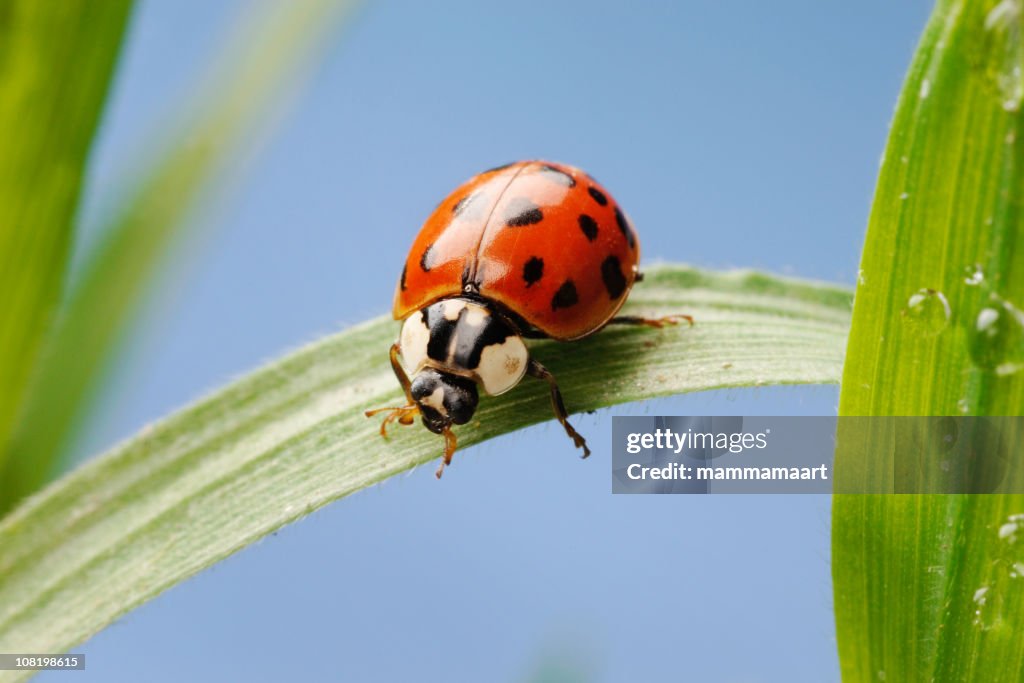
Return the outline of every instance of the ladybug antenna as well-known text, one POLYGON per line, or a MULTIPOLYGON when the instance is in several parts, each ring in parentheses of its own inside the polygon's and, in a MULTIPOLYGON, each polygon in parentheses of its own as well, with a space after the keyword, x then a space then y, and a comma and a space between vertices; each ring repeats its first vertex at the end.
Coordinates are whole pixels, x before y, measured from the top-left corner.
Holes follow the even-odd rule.
POLYGON ((443 459, 435 474, 436 478, 440 479, 446 466, 450 464, 454 453, 457 447, 457 440, 456 436, 449 427, 444 429, 442 433, 445 439, 445 447, 443 459))

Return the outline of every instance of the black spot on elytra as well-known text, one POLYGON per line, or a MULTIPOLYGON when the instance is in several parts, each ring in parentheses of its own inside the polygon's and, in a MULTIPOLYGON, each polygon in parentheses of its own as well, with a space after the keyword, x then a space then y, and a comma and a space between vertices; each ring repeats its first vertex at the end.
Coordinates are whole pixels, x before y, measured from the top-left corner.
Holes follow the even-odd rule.
POLYGON ((540 280, 543 275, 544 263, 541 258, 534 256, 529 259, 524 265, 522 275, 527 287, 528 287, 540 280))
POLYGON ((400 281, 400 288, 403 292, 406 290, 407 264, 405 264, 402 271, 400 281))
POLYGON ((601 206, 606 206, 608 202, 607 197, 599 190, 592 186, 588 188, 588 192, 593 199, 601 206))
POLYGON ((435 245, 431 244, 424 251, 420 259, 420 267, 425 272, 429 272, 434 265, 432 252, 435 245))
POLYGON ((482 173, 485 174, 497 172, 508 168, 517 162, 511 162, 505 164, 488 169, 482 173))
POLYGON ((635 235, 623 213, 619 207, 615 207, 614 211, 617 224, 619 229, 627 240, 631 248, 635 248, 635 235))
POLYGON ((598 226, 595 220, 590 215, 582 214, 578 217, 578 221, 580 228, 588 240, 592 242, 596 239, 598 232, 598 226))
POLYGON ((541 168, 541 172, 548 178, 562 185, 570 188, 575 187, 576 183, 575 179, 569 174, 553 166, 545 164, 541 168))
POLYGON ((511 227, 521 227, 536 224, 543 220, 543 213, 539 207, 528 199, 520 197, 512 199, 508 204, 505 210, 504 217, 506 226, 511 227))
POLYGON ((621 270, 621 264, 619 260, 616 256, 612 255, 607 257, 602 264, 601 269, 602 279, 611 299, 618 299, 626 289, 626 279, 621 270))
POLYGON ((560 308, 568 308, 578 303, 578 294, 575 285, 572 280, 566 280, 557 291, 553 297, 551 302, 552 310, 556 310, 560 308))

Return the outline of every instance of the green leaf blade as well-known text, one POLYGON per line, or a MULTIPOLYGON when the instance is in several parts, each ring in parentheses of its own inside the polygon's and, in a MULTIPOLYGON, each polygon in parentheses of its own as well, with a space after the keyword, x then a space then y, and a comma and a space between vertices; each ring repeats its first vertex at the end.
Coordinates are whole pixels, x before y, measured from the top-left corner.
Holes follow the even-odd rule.
POLYGON ((19 425, 11 438, 8 467, 0 472, 0 514, 55 475, 66 459, 70 438, 88 414, 92 399, 126 328, 143 299, 150 280, 186 230, 191 213, 221 184, 239 159, 297 89, 327 43, 358 6, 355 0, 315 0, 299 3, 264 3, 265 10, 240 28, 221 63, 211 70, 210 80, 201 89, 203 94, 177 115, 175 135, 132 184, 126 199, 72 288, 44 352, 44 362, 29 392, 19 425))
MULTIPOLYGON (((416 466, 438 460, 441 439, 418 426, 394 429, 388 442, 378 436, 379 421, 364 418, 364 409, 396 404, 402 397, 387 361, 387 351, 397 332, 397 323, 381 317, 293 353, 158 424, 33 496, 0 523, 0 650, 13 651, 28 645, 57 652, 78 643, 133 607, 270 532, 334 500, 416 466)), ((682 266, 656 268, 632 292, 627 312, 648 315, 686 312, 695 315, 697 325, 663 329, 611 329, 572 345, 542 342, 530 348, 558 378, 570 410, 577 412, 645 398, 716 388, 788 383, 830 383, 839 377, 848 323, 850 294, 841 288, 750 273, 713 274, 682 266)), ((458 462, 470 444, 552 418, 545 388, 529 380, 505 396, 483 400, 475 422, 458 430, 460 449, 445 480, 458 477, 458 462)), ((568 438, 564 457, 577 456, 568 438)), ((601 436, 590 434, 591 444, 602 448, 601 436)), ((590 460, 580 467, 601 466, 590 460)))
MULTIPOLYGON (((1024 145, 1019 82, 1024 59, 1020 13, 999 15, 1015 3, 974 0, 941 0, 926 29, 898 103, 868 227, 840 396, 840 416, 1020 415, 1024 409, 1024 341, 1013 315, 1024 299, 1024 222, 1019 210, 1024 196, 1024 145), (986 309, 996 310, 1003 328, 985 333, 986 309)), ((1014 567, 1024 556, 998 532, 1013 515, 1024 511, 1024 496, 887 495, 877 496, 836 495, 833 507, 833 571, 838 642, 843 681, 1018 681, 1024 658, 1021 592, 1013 581, 1014 567)), ((871 473, 871 456, 885 441, 850 443, 841 432, 836 457, 836 481, 856 482, 871 473)))
POLYGON ((7 132, 0 160, 0 312, 0 472, 4 463, 5 447, 18 415, 49 324, 61 295, 73 232, 73 222, 89 152, 109 85, 132 4, 127 0, 93 3, 82 0, 54 3, 19 0, 5 3, 0 13, 0 129, 7 132))

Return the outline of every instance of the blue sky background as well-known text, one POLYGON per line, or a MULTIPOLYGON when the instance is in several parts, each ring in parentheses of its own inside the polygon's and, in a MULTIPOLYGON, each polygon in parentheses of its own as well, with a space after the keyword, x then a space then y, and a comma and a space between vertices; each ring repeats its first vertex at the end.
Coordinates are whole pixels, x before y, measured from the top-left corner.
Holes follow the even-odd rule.
MULTIPOLYGON (((479 170, 515 159, 541 157, 580 165, 600 179, 632 214, 647 260, 683 261, 712 268, 748 267, 853 284, 880 153, 901 80, 931 5, 923 0, 858 2, 443 2, 369 2, 332 48, 291 110, 216 205, 196 217, 195 237, 174 252, 125 351, 94 426, 80 441, 80 457, 96 452, 223 382, 310 339, 387 311, 405 251, 425 216, 450 189, 479 170)), ((550 423, 462 451, 441 484, 428 466, 329 506, 162 595, 84 644, 88 667, 80 681, 281 680, 527 681, 554 661, 592 680, 837 681, 829 570, 829 498, 821 496, 611 496, 609 444, 612 414, 833 414, 839 393, 833 386, 723 391, 631 405, 575 418, 596 452, 582 463, 560 429, 550 423)), ((93 162, 84 222, 93 227, 122 173, 192 89, 251 2, 144 0, 137 9, 93 162)))

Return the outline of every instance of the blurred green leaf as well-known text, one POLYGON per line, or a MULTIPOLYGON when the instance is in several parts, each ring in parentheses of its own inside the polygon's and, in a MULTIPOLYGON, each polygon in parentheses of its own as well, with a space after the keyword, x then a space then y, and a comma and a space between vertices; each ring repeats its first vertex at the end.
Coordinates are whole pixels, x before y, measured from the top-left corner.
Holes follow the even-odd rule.
MULTIPOLYGON (((337 499, 420 464, 438 460, 443 440, 418 425, 394 429, 388 442, 378 436, 379 419, 367 420, 362 411, 404 400, 386 358, 398 324, 381 317, 335 335, 275 362, 150 428, 30 497, 0 523, 0 651, 60 652, 80 642, 132 608, 269 533, 337 499)), ((656 269, 632 293, 625 312, 636 314, 692 313, 698 323, 659 330, 613 328, 571 345, 542 341, 530 346, 537 357, 556 374, 571 411, 587 410, 658 396, 717 388, 793 383, 829 383, 838 380, 849 319, 850 293, 842 288, 745 272, 717 274, 675 266, 656 269)), ((497 399, 483 398, 475 422, 458 430, 461 448, 441 485, 456 485, 466 446, 552 417, 545 385, 529 380, 497 399)), ((600 467, 606 440, 598 434, 588 435, 597 455, 579 467, 600 467)), ((566 438, 564 457, 577 458, 577 451, 566 438)))
MULTIPOLYGON (((1020 211, 1024 197, 1024 135, 1021 106, 1024 89, 1024 21, 1019 0, 940 0, 925 31, 898 104, 879 179, 865 245, 842 384, 839 415, 1021 415, 1024 408, 1024 222, 1020 211)), ((833 515, 833 570, 838 643, 844 681, 1019 681, 1024 662, 1024 544, 1016 545, 1016 516, 1024 512, 1024 496, 905 495, 871 496, 837 495, 833 515)), ((863 464, 877 444, 847 443, 841 429, 836 458, 836 485, 856 487, 858 478, 873 475, 863 464)))
POLYGON ((6 473, 0 479, 0 513, 55 475, 58 466, 66 452, 69 438, 88 411, 90 400, 128 321, 138 307, 148 283, 175 239, 182 234, 190 212, 212 189, 242 152, 251 152, 254 137, 289 98, 357 3, 349 0, 304 0, 292 3, 267 2, 251 24, 240 27, 222 59, 189 110, 166 136, 169 144, 131 186, 123 205, 77 281, 44 353, 41 371, 31 390, 24 416, 12 440, 6 473))
POLYGON ((60 298, 73 233, 72 226, 90 148, 132 3, 128 0, 40 2, 33 0, 8 0, 0 4, 0 130, 4 131, 3 151, 0 155, 0 326, 0 469, 2 473, 6 445, 16 420, 47 329, 60 298))

